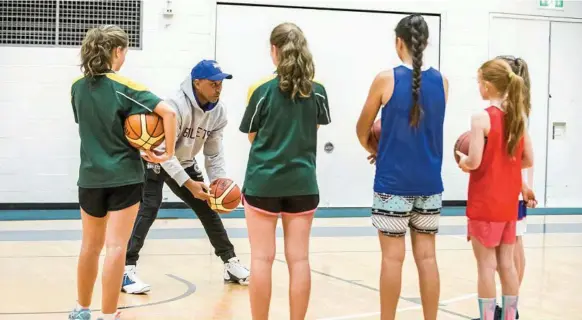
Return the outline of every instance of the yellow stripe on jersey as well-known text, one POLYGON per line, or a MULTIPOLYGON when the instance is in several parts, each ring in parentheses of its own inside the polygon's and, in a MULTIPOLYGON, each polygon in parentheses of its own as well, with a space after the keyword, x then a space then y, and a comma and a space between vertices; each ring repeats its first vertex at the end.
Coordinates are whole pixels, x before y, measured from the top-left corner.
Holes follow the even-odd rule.
POLYGON ((70 95, 71 97, 71 101, 73 98, 73 88, 74 86, 77 82, 85 77, 86 76, 82 75, 74 79, 71 85, 70 95))
POLYGON ((253 94, 257 88, 271 80, 275 78, 276 76, 276 74, 272 74, 259 80, 249 87, 247 98, 247 107, 253 94))
POLYGON ((82 75, 77 77, 73 80, 72 85, 73 85, 77 82, 85 77, 86 76, 82 75))
POLYGON ((149 91, 148 88, 141 84, 135 82, 123 76, 113 73, 107 73, 106 76, 110 79, 121 84, 126 86, 131 89, 137 91, 149 91))

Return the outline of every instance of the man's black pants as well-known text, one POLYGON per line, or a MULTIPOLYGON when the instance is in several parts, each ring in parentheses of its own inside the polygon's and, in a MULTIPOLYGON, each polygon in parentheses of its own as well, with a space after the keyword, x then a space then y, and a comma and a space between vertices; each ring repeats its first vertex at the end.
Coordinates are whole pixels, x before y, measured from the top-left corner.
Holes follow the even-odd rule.
MULTIPOLYGON (((215 254, 221 258, 224 262, 235 256, 234 248, 229 239, 221 219, 217 213, 211 209, 205 201, 195 198, 185 186, 180 187, 159 165, 146 162, 146 178, 139 210, 128 246, 126 257, 126 265, 136 265, 139 258, 139 252, 143 245, 149 230, 156 218, 163 199, 163 186, 165 182, 172 191, 172 192, 188 205, 196 214, 200 220, 207 234, 212 245, 215 249, 215 254)), ((195 181, 204 181, 202 173, 198 168, 197 164, 185 169, 189 176, 195 181)))

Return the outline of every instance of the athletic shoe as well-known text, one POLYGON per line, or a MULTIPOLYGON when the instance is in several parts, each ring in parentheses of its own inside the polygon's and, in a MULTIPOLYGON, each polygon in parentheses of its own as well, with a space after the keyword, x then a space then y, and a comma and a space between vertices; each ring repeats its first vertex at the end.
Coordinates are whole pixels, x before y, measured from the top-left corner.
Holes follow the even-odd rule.
POLYGON ((249 278, 250 276, 250 272, 247 268, 242 265, 237 257, 230 258, 225 264, 224 275, 224 281, 226 282, 237 283, 241 285, 248 285, 249 278))
MULTIPOLYGON (((113 319, 111 320, 121 320, 120 316, 121 312, 119 311, 117 312, 116 312, 113 319)), ((102 317, 98 317, 100 318, 97 318, 97 320, 104 320, 106 319, 102 317)))
POLYGON ((150 285, 143 282, 137 275, 136 266, 134 265, 126 265, 125 268, 123 279, 122 287, 121 291, 130 294, 142 294, 150 291, 151 287, 150 285))
POLYGON ((91 311, 88 309, 79 309, 75 308, 69 315, 68 319, 71 320, 90 320, 91 318, 91 311))

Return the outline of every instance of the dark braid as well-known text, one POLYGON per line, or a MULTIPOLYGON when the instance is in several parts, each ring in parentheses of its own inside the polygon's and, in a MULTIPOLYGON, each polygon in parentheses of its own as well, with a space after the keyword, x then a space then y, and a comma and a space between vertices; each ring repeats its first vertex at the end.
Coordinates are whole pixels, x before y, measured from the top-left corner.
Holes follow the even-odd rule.
POLYGON ((423 112, 419 102, 421 82, 421 72, 423 57, 423 51, 425 48, 426 39, 423 38, 423 34, 418 31, 413 21, 411 27, 411 40, 412 44, 411 49, 411 54, 413 62, 413 78, 412 91, 414 105, 410 113, 410 122, 411 126, 417 127, 423 112))
POLYGON ((410 15, 400 21, 395 30, 396 36, 402 39, 406 45, 412 58, 413 66, 413 76, 412 87, 413 105, 410 112, 410 125, 413 127, 418 127, 423 112, 420 101, 421 75, 421 70, 423 62, 423 52, 426 48, 429 35, 428 27, 425 21, 421 15, 410 15))

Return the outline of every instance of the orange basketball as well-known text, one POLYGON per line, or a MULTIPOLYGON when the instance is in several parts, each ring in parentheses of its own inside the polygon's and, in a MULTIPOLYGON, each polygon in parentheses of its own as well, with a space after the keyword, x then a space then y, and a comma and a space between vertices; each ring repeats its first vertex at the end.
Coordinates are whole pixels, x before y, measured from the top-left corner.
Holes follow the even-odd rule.
POLYGON ((374 123, 371 129, 371 132, 369 138, 369 145, 373 150, 377 152, 378 145, 381 133, 381 120, 379 119, 374 122, 374 123))
POLYGON ((241 191, 239 187, 233 180, 226 178, 218 178, 210 184, 210 192, 213 196, 210 197, 207 201, 210 207, 215 211, 219 213, 229 213, 236 208, 237 208, 241 201, 241 191))
POLYGON ((460 159, 460 158, 456 153, 456 151, 460 151, 462 153, 466 155, 468 155, 470 143, 470 131, 467 131, 460 135, 455 144, 454 149, 453 151, 456 162, 459 163, 460 159))
POLYGON ((130 144, 135 148, 139 149, 148 150, 154 149, 164 141, 164 134, 163 121, 161 117, 153 112, 149 114, 137 114, 127 117, 124 125, 125 135, 130 144))

